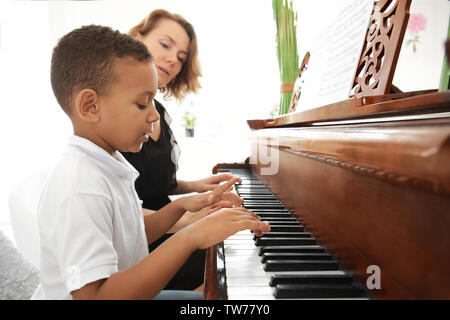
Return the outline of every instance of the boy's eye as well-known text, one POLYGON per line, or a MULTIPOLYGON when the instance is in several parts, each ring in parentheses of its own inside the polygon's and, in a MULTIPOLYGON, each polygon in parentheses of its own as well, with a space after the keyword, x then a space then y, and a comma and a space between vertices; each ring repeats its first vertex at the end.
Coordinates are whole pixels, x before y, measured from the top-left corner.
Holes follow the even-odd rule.
POLYGON ((168 45, 161 41, 160 42, 160 43, 162 47, 167 49, 168 47, 168 45))
POLYGON ((141 110, 142 110, 146 109, 147 105, 137 104, 138 108, 141 110))

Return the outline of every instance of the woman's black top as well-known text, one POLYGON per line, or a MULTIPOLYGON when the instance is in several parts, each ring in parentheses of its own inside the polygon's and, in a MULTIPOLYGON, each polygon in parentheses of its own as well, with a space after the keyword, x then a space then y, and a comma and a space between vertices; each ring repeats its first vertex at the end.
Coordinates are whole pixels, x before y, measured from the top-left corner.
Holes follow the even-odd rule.
POLYGON ((169 195, 170 191, 177 186, 176 176, 176 172, 178 168, 179 148, 171 129, 170 128, 171 119, 163 105, 156 100, 154 100, 155 107, 160 116, 160 121, 161 131, 159 139, 155 141, 150 138, 148 142, 144 143, 141 150, 137 153, 132 153, 126 152, 122 153, 127 160, 140 174, 135 183, 135 187, 139 197, 143 202, 143 207, 152 210, 159 210, 170 202, 169 195))

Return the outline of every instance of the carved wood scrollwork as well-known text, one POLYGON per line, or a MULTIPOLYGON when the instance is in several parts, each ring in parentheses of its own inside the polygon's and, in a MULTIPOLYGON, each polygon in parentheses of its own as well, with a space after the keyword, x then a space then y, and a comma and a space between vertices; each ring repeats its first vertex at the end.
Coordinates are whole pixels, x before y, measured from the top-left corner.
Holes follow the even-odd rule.
POLYGON ((380 95, 389 93, 392 84, 392 80, 400 51, 409 16, 409 9, 411 4, 411 0, 375 0, 374 7, 358 67, 355 75, 355 79, 351 95, 358 97, 380 95))

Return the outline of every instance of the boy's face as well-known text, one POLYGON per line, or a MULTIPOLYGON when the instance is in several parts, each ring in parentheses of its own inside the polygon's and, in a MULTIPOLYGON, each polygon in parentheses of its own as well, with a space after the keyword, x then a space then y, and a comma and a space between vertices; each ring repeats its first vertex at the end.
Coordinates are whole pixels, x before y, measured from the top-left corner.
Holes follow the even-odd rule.
POLYGON ((100 108, 100 119, 97 132, 102 143, 102 147, 111 154, 116 150, 127 152, 136 152, 140 151, 142 144, 150 139, 148 135, 153 130, 153 122, 159 120, 159 115, 153 104, 153 99, 156 93, 158 80, 155 68, 153 63, 149 63, 133 61, 119 62, 115 64, 115 74, 118 79, 110 88, 108 95, 99 97, 98 103, 100 108))

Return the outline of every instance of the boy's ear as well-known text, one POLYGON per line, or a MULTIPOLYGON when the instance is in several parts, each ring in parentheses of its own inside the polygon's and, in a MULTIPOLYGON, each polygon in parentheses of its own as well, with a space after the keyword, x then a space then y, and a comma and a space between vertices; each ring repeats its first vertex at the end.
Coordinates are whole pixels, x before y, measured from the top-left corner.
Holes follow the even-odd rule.
POLYGON ((97 103, 98 101, 98 94, 94 90, 90 89, 82 89, 77 95, 75 99, 75 111, 80 118, 85 121, 92 122, 96 122, 100 120, 100 115, 99 108, 97 103))

